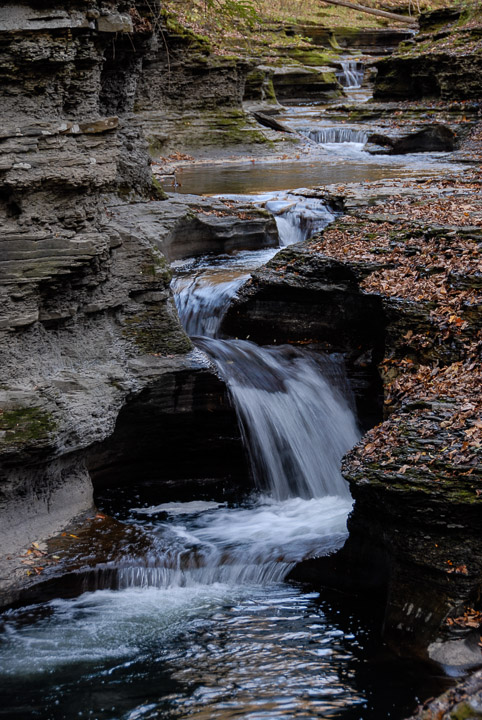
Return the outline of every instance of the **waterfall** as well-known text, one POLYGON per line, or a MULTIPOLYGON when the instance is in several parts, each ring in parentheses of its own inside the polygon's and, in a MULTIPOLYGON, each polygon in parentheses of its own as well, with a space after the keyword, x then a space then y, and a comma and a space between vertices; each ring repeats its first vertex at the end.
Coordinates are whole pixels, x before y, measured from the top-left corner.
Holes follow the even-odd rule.
POLYGON ((309 353, 289 346, 261 348, 247 341, 202 339, 197 343, 214 360, 221 375, 227 384, 239 418, 257 485, 278 500, 296 497, 308 499, 329 496, 349 497, 349 491, 340 471, 341 457, 357 442, 359 435, 353 414, 342 394, 343 378, 340 370, 332 361, 329 367, 331 379, 325 378, 315 358, 309 353))
POLYGON ((324 201, 318 198, 311 198, 285 193, 267 201, 265 207, 274 215, 278 230, 279 240, 282 247, 298 242, 304 241, 323 229, 336 218, 334 214, 324 201))
POLYGON ((278 250, 274 248, 257 251, 246 251, 214 258, 210 256, 203 256, 197 259, 172 263, 176 273, 171 284, 178 313, 185 330, 191 336, 199 336, 216 337, 224 315, 237 290, 243 285, 250 276, 250 271, 269 261, 278 250))
POLYGON ((244 272, 237 276, 232 277, 223 281, 213 282, 213 276, 201 271, 190 276, 179 276, 173 280, 172 286, 180 319, 189 336, 203 336, 214 337, 217 333, 223 317, 235 293, 249 277, 249 273, 244 272))
MULTIPOLYGON (((282 581, 297 562, 310 557, 325 555, 340 547, 346 536, 346 519, 352 503, 348 487, 340 472, 341 457, 358 441, 359 434, 349 400, 349 390, 340 361, 288 346, 262 348, 247 341, 217 339, 219 327, 228 304, 251 270, 271 258, 277 250, 239 252, 229 256, 206 257, 177 263, 173 288, 179 313, 185 327, 200 349, 210 357, 227 386, 236 412, 258 492, 246 500, 246 506, 231 508, 209 503, 173 503, 144 508, 133 508, 132 512, 157 523, 159 547, 147 558, 129 558, 115 567, 115 580, 110 567, 100 568, 93 585, 101 588, 103 581, 120 589, 137 587, 180 588, 221 583, 230 585, 271 583, 282 581)), ((281 246, 306 239, 327 225, 335 217, 322 200, 305 196, 301 192, 272 192, 251 199, 272 212, 278 225, 281 246)), ((244 198, 229 196, 233 201, 244 198)))
POLYGON ((314 130, 310 128, 306 129, 301 129, 300 132, 307 137, 315 142, 320 144, 341 143, 351 143, 366 144, 368 136, 366 132, 355 128, 343 127, 331 127, 314 130))
POLYGON ((197 338, 196 342, 213 360, 226 383, 236 410, 254 476, 260 495, 249 498, 245 506, 230 507, 210 502, 167 503, 146 508, 132 508, 133 514, 149 520, 157 529, 156 546, 145 558, 127 557, 121 562, 99 567, 88 577, 85 589, 172 588, 191 588, 221 583, 229 586, 281 582, 298 561, 331 553, 340 548, 346 537, 346 518, 353 504, 348 487, 340 472, 340 461, 345 452, 357 442, 359 434, 350 402, 349 389, 340 361, 289 346, 261 347, 247 341, 197 338))
MULTIPOLYGON (((272 248, 265 250, 239 252, 235 254, 216 257, 204 256, 199 259, 172 263, 176 273, 171 285, 181 322, 189 335, 213 337, 217 335, 222 319, 238 289, 249 279, 252 270, 267 262, 278 250, 272 248)), ((274 215, 278 230, 280 246, 285 246, 308 239, 332 222, 335 215, 322 199, 306 197, 285 192, 277 192, 256 197, 242 196, 227 196, 232 200, 250 200, 255 204, 262 205, 274 215)))
POLYGON ((364 65, 356 60, 351 59, 349 60, 344 60, 340 61, 341 68, 336 73, 337 78, 342 86, 348 89, 356 89, 361 87, 364 77, 364 65))

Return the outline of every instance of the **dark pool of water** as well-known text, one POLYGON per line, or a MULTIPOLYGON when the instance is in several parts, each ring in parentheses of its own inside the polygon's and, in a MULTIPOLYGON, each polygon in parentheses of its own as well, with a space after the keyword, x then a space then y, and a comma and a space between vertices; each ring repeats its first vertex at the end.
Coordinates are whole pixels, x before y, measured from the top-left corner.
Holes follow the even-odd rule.
MULTIPOLYGON (((71 720, 78 718, 101 720, 217 719, 282 720, 321 718, 344 720, 400 720, 412 712, 418 702, 445 689, 448 680, 432 668, 401 661, 388 652, 380 640, 382 598, 362 600, 324 591, 320 593, 290 582, 202 581, 186 574, 183 583, 176 572, 160 587, 125 584, 115 590, 100 590, 0 614, 0 679, 2 691, 1 717, 10 720, 71 720)), ((227 555, 250 535, 247 551, 258 543, 264 547, 276 530, 277 521, 290 530, 299 525, 306 533, 324 510, 323 498, 309 512, 312 502, 294 499, 281 503, 259 504, 259 498, 247 499, 241 506, 210 508, 204 503, 179 504, 180 513, 142 511, 153 499, 150 488, 141 484, 120 494, 110 491, 97 503, 141 526, 162 545, 192 549, 200 536, 208 554, 217 536, 224 537, 222 552, 227 555)), ((324 511, 330 515, 338 508, 336 499, 328 499, 324 511)))
POLYGON ((288 584, 234 588, 218 585, 203 588, 133 589, 86 594, 73 601, 56 601, 48 606, 15 613, 4 618, 3 660, 1 717, 10 720, 72 720, 76 718, 115 720, 202 718, 265 720, 300 718, 330 718, 340 720, 399 720, 414 710, 418 700, 443 690, 446 680, 431 676, 415 664, 405 665, 386 653, 380 642, 376 625, 355 603, 316 593, 288 584))

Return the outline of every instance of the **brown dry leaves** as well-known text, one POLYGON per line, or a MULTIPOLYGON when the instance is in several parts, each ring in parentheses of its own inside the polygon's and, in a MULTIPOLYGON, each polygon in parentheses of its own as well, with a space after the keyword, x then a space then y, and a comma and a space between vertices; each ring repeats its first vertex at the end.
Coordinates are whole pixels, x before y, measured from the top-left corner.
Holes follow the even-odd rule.
POLYGON ((433 303, 432 316, 438 322, 442 321, 453 330, 465 330, 468 326, 463 314, 480 300, 480 294, 476 288, 470 288, 471 278, 475 281, 482 271, 478 243, 473 239, 459 235, 427 238, 409 234, 410 226, 406 223, 396 227, 390 222, 366 222, 357 218, 344 218, 342 226, 336 226, 325 231, 323 238, 311 244, 311 249, 344 262, 372 263, 375 269, 359 284, 363 291, 393 297, 399 297, 421 302, 433 303), (460 279, 469 288, 460 289, 460 279))
POLYGON ((463 196, 442 198, 436 193, 423 192, 423 200, 395 198, 391 202, 386 202, 381 205, 376 205, 366 210, 367 215, 380 213, 401 216, 413 220, 447 226, 482 226, 482 219, 480 190, 471 192, 466 188, 463 196))
POLYGON ((349 454, 344 462, 344 471, 351 475, 374 464, 383 474, 384 481, 388 483, 401 480, 408 482, 438 482, 456 479, 460 481, 466 480, 473 489, 473 499, 480 497, 480 455, 482 432, 482 424, 472 418, 467 423, 465 427, 459 427, 461 416, 450 406, 444 409, 423 408, 393 415, 386 421, 368 432, 361 443, 349 454))
POLYGON ((347 475, 365 477, 367 472, 387 483, 434 483, 435 488, 442 481, 467 482, 474 500, 482 495, 482 487, 479 468, 482 448, 482 383, 480 325, 476 308, 480 304, 481 270, 478 231, 463 233, 464 226, 482 226, 482 201, 478 174, 474 173, 469 182, 462 183, 452 180, 425 183, 423 204, 415 195, 407 197, 396 196, 384 203, 380 202, 357 216, 347 217, 325 231, 324 236, 310 244, 315 251, 349 264, 361 280, 362 291, 405 301, 407 309, 420 305, 413 318, 421 318, 419 325, 410 327, 410 313, 399 336, 393 336, 397 329, 392 327, 389 354, 380 366, 384 383, 386 409, 395 409, 386 421, 367 433, 361 443, 345 458, 344 469, 347 475), (439 353, 439 345, 449 348, 448 354, 439 353))
POLYGON ((450 626, 457 625, 461 627, 470 628, 478 628, 482 623, 482 612, 478 611, 471 607, 470 607, 465 610, 464 615, 457 617, 453 618, 447 617, 446 624, 450 626))

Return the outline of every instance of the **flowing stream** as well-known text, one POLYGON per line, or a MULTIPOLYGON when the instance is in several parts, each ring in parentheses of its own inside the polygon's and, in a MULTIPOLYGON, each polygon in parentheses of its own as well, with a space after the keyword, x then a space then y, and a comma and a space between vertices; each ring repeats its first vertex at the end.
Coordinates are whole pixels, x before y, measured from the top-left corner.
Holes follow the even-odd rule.
POLYGON ((363 82, 364 76, 364 64, 358 60, 351 58, 347 58, 340 61, 340 68, 336 74, 338 80, 343 87, 348 90, 360 88, 363 82))
MULTIPOLYGON (((198 347, 207 354, 226 383, 238 417, 257 490, 236 506, 218 500, 151 504, 132 495, 122 500, 123 518, 145 529, 153 545, 143 559, 127 556, 117 564, 109 582, 78 597, 5 612, 1 617, 0 655, 3 701, 0 718, 128 720, 173 718, 273 720, 299 718, 338 718, 342 720, 382 720, 402 717, 415 705, 418 689, 429 695, 427 679, 383 654, 371 622, 353 602, 309 591, 286 581, 292 567, 301 560, 331 553, 343 544, 352 500, 339 468, 342 456, 359 438, 351 395, 340 358, 321 356, 289 346, 260 348, 251 342, 219 337, 220 323, 229 302, 253 269, 266 262, 276 251, 266 250, 178 261, 173 286, 181 319, 198 347)), ((319 200, 298 193, 271 190, 250 199, 272 211, 277 221, 281 246, 304 239, 329 223, 335 214, 319 200)), ((344 142, 342 134, 331 141, 344 142)))

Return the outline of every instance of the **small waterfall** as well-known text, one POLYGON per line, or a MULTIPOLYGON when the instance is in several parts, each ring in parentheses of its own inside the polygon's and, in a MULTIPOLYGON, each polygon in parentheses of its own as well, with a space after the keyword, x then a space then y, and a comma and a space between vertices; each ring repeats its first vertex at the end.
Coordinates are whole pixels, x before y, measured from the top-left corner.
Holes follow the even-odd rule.
MULTIPOLYGON (((230 256, 221 256, 217 258, 205 256, 198 260, 173 263, 176 274, 171 284, 177 308, 182 323, 190 337, 197 336, 216 337, 223 317, 236 292, 249 278, 252 270, 267 262, 276 253, 277 249, 266 250, 240 252, 230 256)), ((285 246, 308 239, 328 225, 335 218, 334 214, 322 199, 306 197, 290 193, 282 192, 251 198, 243 196, 243 202, 248 198, 256 204, 262 205, 274 215, 278 230, 280 246, 285 246)), ((240 199, 239 196, 229 196, 230 199, 240 199)))
POLYGON ((357 89, 361 87, 364 77, 364 64, 356 60, 351 59, 349 60, 344 60, 340 61, 341 68, 336 73, 336 77, 342 86, 348 89, 357 89))
POLYGON ((279 501, 294 497, 317 498, 328 496, 349 497, 349 491, 340 471, 341 458, 359 439, 355 418, 341 391, 341 371, 332 364, 330 368, 331 380, 325 379, 315 358, 309 353, 289 346, 261 348, 247 341, 231 340, 227 341, 201 339, 198 344, 215 361, 221 375, 228 385, 240 421, 257 485, 279 501))
POLYGON ((237 412, 256 483, 263 495, 249 499, 244 507, 227 507, 219 503, 206 502, 168 503, 147 508, 132 508, 133 514, 157 528, 155 547, 146 558, 128 557, 122 561, 100 567, 88 575, 86 589, 171 588, 191 588, 221 583, 228 586, 281 582, 296 563, 311 557, 326 555, 341 547, 346 537, 346 518, 353 504, 348 487, 340 472, 340 459, 360 438, 349 400, 349 390, 340 361, 288 346, 262 348, 246 341, 197 338, 196 342, 213 360, 227 385, 237 412))
POLYGON ((365 131, 353 128, 345 127, 331 127, 314 130, 310 128, 306 129, 301 129, 300 132, 307 137, 315 142, 320 144, 341 143, 351 143, 366 144, 368 135, 365 131))
POLYGON ((304 241, 323 229, 336 218, 334 213, 329 209, 324 201, 318 198, 310 198, 289 194, 266 201, 265 207, 274 215, 277 225, 280 243, 282 247, 298 242, 304 241))
POLYGON ((213 274, 209 275, 205 272, 200 272, 191 276, 180 276, 174 279, 171 286, 174 293, 177 308, 182 324, 190 336, 202 336, 213 337, 217 334, 223 317, 235 293, 249 277, 249 273, 244 272, 236 277, 223 281, 213 282, 213 274))
POLYGON ((196 336, 216 337, 223 317, 234 295, 250 276, 250 271, 269 261, 278 250, 271 248, 262 250, 239 252, 233 255, 219 256, 215 258, 207 256, 185 262, 181 261, 173 264, 176 273, 171 285, 180 319, 186 331, 191 337, 196 336))

